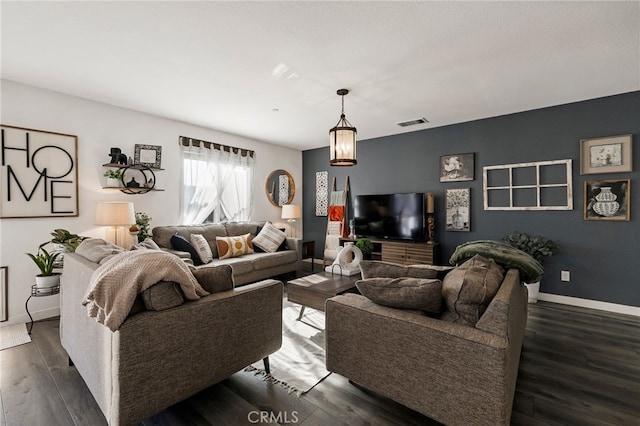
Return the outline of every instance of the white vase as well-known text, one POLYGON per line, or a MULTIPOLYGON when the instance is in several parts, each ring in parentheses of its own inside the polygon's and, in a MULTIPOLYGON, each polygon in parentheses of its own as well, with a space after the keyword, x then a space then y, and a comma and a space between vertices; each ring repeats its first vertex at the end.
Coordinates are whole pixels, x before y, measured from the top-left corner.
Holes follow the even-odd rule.
POLYGON ((49 276, 36 275, 36 286, 39 288, 46 288, 58 286, 60 282, 60 273, 55 273, 49 276))
POLYGON ((539 280, 538 282, 530 283, 525 283, 528 293, 528 303, 536 303, 538 299, 540 284, 539 280))
POLYGON ((109 187, 118 187, 122 186, 119 179, 115 178, 111 178, 107 177, 106 182, 106 186, 109 187))

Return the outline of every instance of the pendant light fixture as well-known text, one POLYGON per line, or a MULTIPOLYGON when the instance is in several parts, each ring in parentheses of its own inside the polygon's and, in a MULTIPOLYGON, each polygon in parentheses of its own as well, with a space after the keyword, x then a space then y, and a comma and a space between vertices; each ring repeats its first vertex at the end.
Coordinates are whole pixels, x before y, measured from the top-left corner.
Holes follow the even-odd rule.
POLYGON ((338 124, 329 131, 330 141, 330 166, 351 166, 357 164, 356 155, 356 139, 357 131, 345 117, 344 110, 344 96, 348 94, 350 90, 344 89, 338 89, 337 94, 342 97, 342 112, 338 124))

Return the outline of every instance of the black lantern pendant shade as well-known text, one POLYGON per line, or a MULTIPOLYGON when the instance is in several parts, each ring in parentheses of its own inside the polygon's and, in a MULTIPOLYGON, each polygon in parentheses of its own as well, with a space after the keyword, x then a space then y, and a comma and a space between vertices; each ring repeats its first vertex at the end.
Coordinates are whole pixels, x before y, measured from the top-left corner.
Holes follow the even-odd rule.
POLYGON ((356 155, 356 139, 357 131, 345 117, 344 110, 344 96, 350 92, 346 89, 339 89, 336 93, 342 97, 342 112, 338 124, 329 131, 330 141, 330 166, 351 166, 357 164, 356 155))

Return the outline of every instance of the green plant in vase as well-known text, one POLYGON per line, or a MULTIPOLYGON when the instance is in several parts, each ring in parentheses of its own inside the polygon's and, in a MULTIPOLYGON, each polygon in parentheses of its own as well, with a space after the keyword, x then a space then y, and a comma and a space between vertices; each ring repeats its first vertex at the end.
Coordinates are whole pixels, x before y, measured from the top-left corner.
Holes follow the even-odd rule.
POLYGON ((41 271, 41 274, 36 276, 36 283, 38 287, 54 287, 60 284, 60 274, 53 272, 55 267, 55 262, 60 253, 49 252, 40 245, 36 254, 24 253, 31 258, 41 271))
MULTIPOLYGON (((545 258, 558 253, 560 247, 554 242, 546 237, 538 236, 534 236, 516 231, 503 239, 505 243, 530 255, 543 266, 545 258)), ((534 304, 537 300, 540 282, 532 283, 525 283, 529 294, 529 302, 534 304)))
POLYGON ((137 239, 138 237, 138 242, 142 242, 147 238, 151 236, 149 226, 150 226, 150 222, 152 218, 144 212, 136 212, 135 216, 136 218, 136 223, 138 230, 137 239))
POLYGON ((371 258, 371 254, 373 250, 373 243, 368 239, 364 238, 360 238, 355 243, 356 247, 362 251, 364 259, 369 259, 371 258))
POLYGON ((107 179, 107 186, 111 187, 115 187, 122 186, 121 183, 124 173, 121 169, 109 169, 104 172, 104 175, 107 179))

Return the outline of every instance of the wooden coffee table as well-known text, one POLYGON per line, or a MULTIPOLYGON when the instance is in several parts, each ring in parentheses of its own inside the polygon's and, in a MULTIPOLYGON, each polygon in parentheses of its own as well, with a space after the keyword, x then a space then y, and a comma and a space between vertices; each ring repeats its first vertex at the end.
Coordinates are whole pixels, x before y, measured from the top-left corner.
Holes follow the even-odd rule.
POLYGON ((355 282, 361 279, 360 274, 352 276, 344 276, 327 272, 323 272, 288 281, 287 285, 287 293, 288 301, 302 305, 298 320, 301 319, 304 313, 305 307, 313 308, 324 312, 326 300, 337 295, 347 293, 357 293, 355 282))

